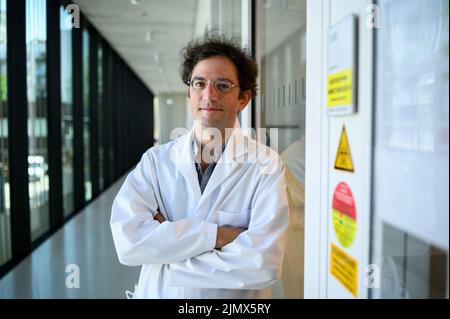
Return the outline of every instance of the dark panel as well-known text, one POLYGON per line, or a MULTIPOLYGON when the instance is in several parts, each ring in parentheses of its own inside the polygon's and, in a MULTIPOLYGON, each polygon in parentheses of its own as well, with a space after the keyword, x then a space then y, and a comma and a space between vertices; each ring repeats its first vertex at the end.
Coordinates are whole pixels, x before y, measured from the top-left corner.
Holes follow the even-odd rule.
POLYGON ((61 100, 60 83, 61 79, 60 70, 60 32, 59 21, 60 17, 59 10, 60 10, 58 1, 51 0, 47 0, 47 77, 48 99, 48 130, 49 164, 49 191, 50 213, 50 231, 56 230, 63 222, 62 182, 62 155, 61 151, 62 147, 61 140, 61 100))
POLYGON ((103 117, 104 121, 103 130, 104 159, 103 168, 104 172, 105 188, 106 188, 110 185, 112 180, 110 172, 110 162, 109 158, 110 150, 110 144, 109 140, 110 132, 110 110, 111 100, 110 96, 111 92, 110 87, 110 78, 111 74, 109 66, 110 64, 110 50, 108 45, 104 41, 103 44, 103 104, 103 117))
POLYGON ((109 81, 109 86, 110 92, 109 96, 110 100, 110 104, 107 106, 109 122, 108 138, 109 140, 109 153, 108 157, 109 159, 110 173, 111 183, 115 181, 115 166, 116 168, 115 160, 115 156, 114 156, 116 148, 116 142, 117 142, 115 134, 116 132, 114 122, 114 113, 116 102, 116 95, 115 91, 114 80, 116 72, 115 61, 115 57, 113 52, 110 48, 109 53, 110 62, 109 65, 110 74, 109 81))
POLYGON ((83 167, 84 159, 83 136, 83 90, 82 67, 82 28, 74 28, 72 32, 72 52, 73 74, 73 122, 74 136, 73 140, 74 154, 74 208, 75 212, 81 209, 84 205, 84 165, 83 167))
POLYGON ((90 166, 92 189, 92 198, 95 198, 99 192, 99 172, 98 174, 99 166, 99 157, 98 150, 99 152, 98 141, 98 99, 98 70, 97 65, 98 61, 97 46, 97 33, 90 28, 89 47, 89 66, 90 74, 89 78, 90 82, 89 84, 90 88, 89 93, 89 121, 90 141, 89 145, 90 149, 90 166))
POLYGON ((116 53, 114 56, 114 69, 113 78, 114 96, 113 103, 114 101, 113 116, 113 141, 114 149, 113 153, 114 159, 114 181, 120 177, 122 168, 121 163, 122 156, 121 151, 121 123, 120 116, 121 94, 120 88, 121 84, 121 70, 119 58, 116 53))
POLYGON ((116 118, 115 120, 117 125, 118 141, 118 148, 115 154, 118 158, 117 164, 118 168, 116 172, 116 179, 122 175, 124 168, 124 146, 123 148, 124 140, 124 134, 123 130, 124 126, 123 115, 123 64, 119 56, 117 59, 118 72, 116 82, 118 94, 116 110, 115 116, 116 118))
POLYGON ((12 255, 13 261, 19 261, 31 251, 30 212, 28 188, 28 161, 27 106, 26 61, 26 47, 25 0, 7 0, 7 37, 8 91, 9 119, 8 117, 9 137, 10 191, 11 213, 11 229, 12 255))

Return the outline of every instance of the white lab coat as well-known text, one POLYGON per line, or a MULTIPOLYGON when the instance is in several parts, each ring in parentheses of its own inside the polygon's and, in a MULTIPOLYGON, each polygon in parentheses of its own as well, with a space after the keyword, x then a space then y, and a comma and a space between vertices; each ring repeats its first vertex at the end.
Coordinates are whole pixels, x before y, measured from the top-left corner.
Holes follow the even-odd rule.
POLYGON ((127 177, 112 205, 111 226, 113 237, 119 260, 122 264, 132 266, 143 265, 134 298, 271 298, 270 286, 280 277, 282 267, 288 223, 288 209, 283 165, 278 155, 270 150, 270 154, 260 155, 261 151, 270 149, 243 135, 241 129, 236 127, 202 195, 195 167, 192 148, 193 131, 166 144, 149 149, 135 168, 127 177), (217 227, 225 225, 247 228, 234 241, 219 250, 215 249, 217 227), (158 209, 168 221, 161 224, 152 218, 158 209))

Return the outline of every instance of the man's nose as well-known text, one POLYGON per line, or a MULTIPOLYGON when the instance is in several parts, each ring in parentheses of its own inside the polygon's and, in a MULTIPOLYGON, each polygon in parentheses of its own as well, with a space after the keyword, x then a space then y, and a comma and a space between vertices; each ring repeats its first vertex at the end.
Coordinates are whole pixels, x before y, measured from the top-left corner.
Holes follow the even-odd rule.
POLYGON ((202 90, 203 99, 211 101, 216 100, 217 100, 218 96, 218 92, 214 84, 215 83, 209 82, 203 91, 202 90))

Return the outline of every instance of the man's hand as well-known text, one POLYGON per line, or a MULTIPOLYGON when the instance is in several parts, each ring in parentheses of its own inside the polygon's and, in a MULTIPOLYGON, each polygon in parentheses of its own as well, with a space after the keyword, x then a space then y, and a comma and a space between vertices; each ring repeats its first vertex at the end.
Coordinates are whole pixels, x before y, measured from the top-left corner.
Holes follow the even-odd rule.
POLYGON ((218 227, 217 230, 217 235, 215 249, 220 249, 224 246, 230 243, 242 232, 246 230, 247 229, 229 227, 223 226, 225 227, 218 227))
POLYGON ((160 212, 158 210, 158 212, 154 217, 154 219, 158 221, 160 224, 166 221, 166 220, 160 212))

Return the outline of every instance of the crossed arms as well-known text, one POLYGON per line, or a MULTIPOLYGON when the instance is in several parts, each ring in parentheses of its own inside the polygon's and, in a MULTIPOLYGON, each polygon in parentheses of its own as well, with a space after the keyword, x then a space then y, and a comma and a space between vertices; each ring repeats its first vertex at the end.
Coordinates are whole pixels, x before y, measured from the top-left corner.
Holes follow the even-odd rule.
MULTIPOLYGON (((224 246, 230 243, 242 232, 246 230, 247 229, 241 228, 229 227, 225 226, 221 226, 217 228, 217 234, 215 246, 215 249, 220 249, 224 246)), ((153 218, 159 222, 160 224, 166 221, 166 220, 163 215, 159 212, 153 217, 153 218)))

